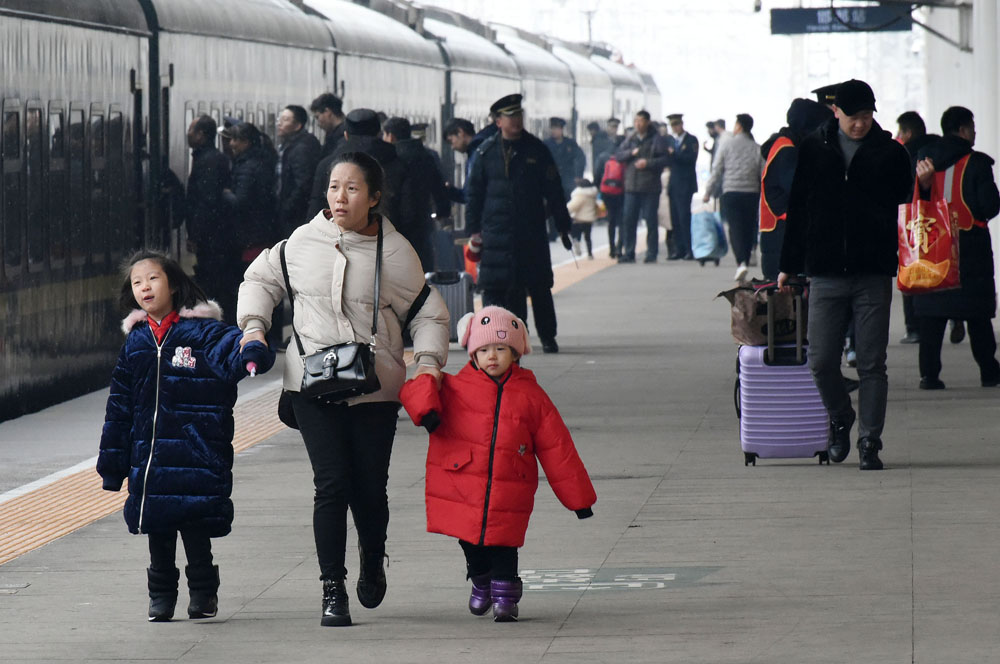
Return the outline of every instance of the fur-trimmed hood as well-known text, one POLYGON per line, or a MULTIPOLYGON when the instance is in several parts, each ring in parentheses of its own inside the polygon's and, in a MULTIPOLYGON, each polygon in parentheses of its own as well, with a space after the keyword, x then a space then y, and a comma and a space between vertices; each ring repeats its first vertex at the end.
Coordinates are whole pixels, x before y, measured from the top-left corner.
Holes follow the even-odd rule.
MULTIPOLYGON (((195 306, 190 308, 184 307, 179 310, 178 315, 182 318, 209 318, 221 321, 223 318, 223 311, 216 301, 212 300, 206 301, 199 301, 195 306)), ((127 317, 123 319, 121 328, 124 334, 128 335, 136 325, 147 321, 148 315, 144 310, 138 309, 134 309, 127 317)))

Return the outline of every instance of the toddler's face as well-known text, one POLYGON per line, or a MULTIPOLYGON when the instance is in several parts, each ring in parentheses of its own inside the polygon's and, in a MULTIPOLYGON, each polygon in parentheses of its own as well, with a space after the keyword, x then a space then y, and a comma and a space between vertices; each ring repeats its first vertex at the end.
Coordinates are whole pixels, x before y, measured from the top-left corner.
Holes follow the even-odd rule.
POLYGON ((509 346, 502 344, 490 344, 477 349, 475 353, 476 364, 491 377, 500 377, 506 373, 515 359, 514 353, 509 346))

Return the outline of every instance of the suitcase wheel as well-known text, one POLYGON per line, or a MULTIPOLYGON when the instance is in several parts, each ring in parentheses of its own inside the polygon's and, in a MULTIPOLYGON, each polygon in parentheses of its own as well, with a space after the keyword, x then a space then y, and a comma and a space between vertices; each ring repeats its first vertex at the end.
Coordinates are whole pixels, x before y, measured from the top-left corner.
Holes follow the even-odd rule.
POLYGON ((756 464, 756 459, 758 454, 750 452, 744 452, 745 460, 745 466, 753 465, 754 467, 756 464))
POLYGON ((714 262, 714 263, 717 268, 720 264, 720 259, 715 259, 714 262))
POLYGON ((698 261, 701 267, 704 267, 706 262, 706 259, 698 259, 698 261))
POLYGON ((827 451, 823 451, 818 453, 819 463, 821 465, 825 463, 828 465, 830 465, 829 455, 827 451))

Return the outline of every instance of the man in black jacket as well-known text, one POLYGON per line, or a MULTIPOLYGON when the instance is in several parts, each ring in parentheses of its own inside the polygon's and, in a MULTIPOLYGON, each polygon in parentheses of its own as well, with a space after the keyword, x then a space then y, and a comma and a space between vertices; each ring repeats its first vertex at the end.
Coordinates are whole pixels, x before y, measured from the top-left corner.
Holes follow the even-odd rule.
POLYGON ((787 291, 789 278, 804 273, 810 277, 808 360, 816 384, 831 421, 829 454, 832 461, 842 462, 850 452, 851 428, 856 418, 840 368, 841 353, 849 319, 855 319, 857 366, 859 377, 859 469, 880 470, 883 466, 879 456, 887 399, 886 353, 893 282, 898 262, 896 225, 898 206, 912 197, 912 181, 907 151, 874 121, 875 97, 867 83, 853 79, 838 85, 833 118, 802 141, 790 195, 778 285, 787 291))
POLYGON ((217 125, 214 119, 206 114, 192 120, 187 132, 187 142, 192 151, 191 171, 188 178, 185 202, 185 215, 190 247, 197 256, 196 279, 209 296, 218 300, 227 317, 235 317, 235 295, 232 291, 233 274, 238 270, 239 258, 227 209, 223 200, 223 190, 229 186, 230 170, 229 159, 215 147, 217 125))
POLYGON ((278 215, 283 237, 289 236, 293 230, 311 218, 308 214, 310 188, 321 151, 319 141, 304 128, 309 118, 306 110, 302 106, 291 105, 282 110, 278 120, 277 131, 280 142, 277 168, 278 190, 278 215))
POLYGON ((662 189, 661 174, 668 161, 668 138, 661 137, 651 125, 649 112, 641 109, 634 118, 635 132, 621 144, 615 154, 615 159, 625 165, 625 192, 622 235, 624 241, 618 263, 635 263, 637 225, 640 218, 645 220, 647 230, 645 263, 656 263, 658 251, 658 210, 660 193, 662 189))
POLYGON ((433 158, 421 141, 412 137, 410 121, 401 117, 392 117, 383 124, 383 141, 394 146, 407 175, 399 192, 399 217, 392 219, 394 225, 412 245, 420 258, 424 273, 434 271, 434 254, 432 238, 434 227, 432 211, 436 211, 439 220, 450 216, 450 203, 443 178, 433 158))
POLYGON ((556 318, 552 296, 553 276, 546 226, 546 207, 552 217, 567 249, 571 247, 569 232, 571 224, 558 170, 550 152, 542 141, 524 130, 520 93, 501 98, 490 107, 500 131, 488 138, 478 147, 467 185, 466 223, 470 235, 481 234, 482 246, 477 285, 483 290, 483 304, 503 306, 524 320, 527 316, 526 296, 531 295, 535 325, 544 353, 559 352, 556 340, 556 318))
POLYGON ((940 119, 944 137, 920 150, 916 171, 923 197, 929 196, 932 182, 937 179, 959 229, 959 265, 961 289, 913 296, 914 308, 920 322, 920 389, 944 389, 944 384, 939 378, 943 335, 948 318, 966 321, 972 353, 979 367, 982 387, 993 387, 1000 384, 1000 365, 995 358, 996 342, 991 320, 996 315, 996 291, 991 237, 987 222, 1000 212, 1000 198, 992 169, 994 160, 985 154, 973 150, 976 136, 974 117, 969 109, 956 106, 946 110, 940 119))
POLYGON ((323 93, 313 100, 310 110, 317 123, 326 135, 322 146, 321 157, 324 158, 332 155, 343 138, 346 125, 342 107, 342 99, 331 93, 323 93))

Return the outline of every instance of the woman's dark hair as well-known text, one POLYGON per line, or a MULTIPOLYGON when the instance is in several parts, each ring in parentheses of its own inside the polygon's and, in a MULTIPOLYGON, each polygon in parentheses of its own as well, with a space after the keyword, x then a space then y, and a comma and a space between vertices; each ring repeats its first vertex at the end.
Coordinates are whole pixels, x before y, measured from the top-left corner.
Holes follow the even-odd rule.
POLYGON ((261 145, 262 132, 251 123, 247 122, 241 122, 228 129, 230 140, 236 139, 248 141, 253 146, 257 146, 261 145))
POLYGON ((369 211, 369 218, 378 213, 382 203, 387 194, 385 190, 385 178, 383 170, 377 160, 363 152, 346 152, 335 158, 331 166, 331 172, 338 164, 345 163, 356 165, 362 172, 365 182, 368 188, 370 198, 375 198, 378 193, 379 203, 369 211))
POLYGON ((158 263, 166 276, 172 295, 172 302, 174 310, 178 310, 184 307, 193 307, 200 301, 204 301, 208 299, 203 290, 184 272, 179 263, 162 251, 151 249, 144 249, 131 254, 121 265, 121 273, 123 281, 119 299, 119 306, 122 311, 127 313, 138 306, 132 291, 131 274, 133 267, 138 263, 145 260, 150 260, 158 263))

